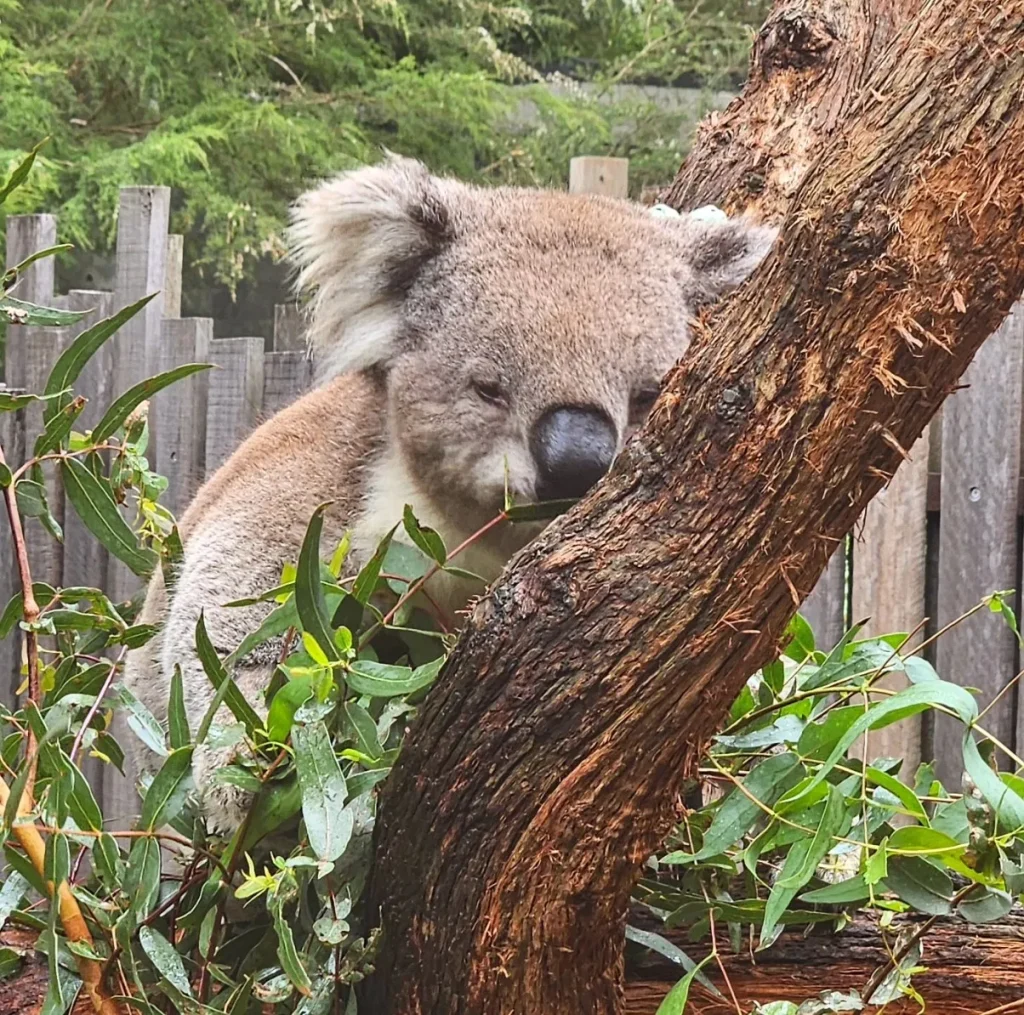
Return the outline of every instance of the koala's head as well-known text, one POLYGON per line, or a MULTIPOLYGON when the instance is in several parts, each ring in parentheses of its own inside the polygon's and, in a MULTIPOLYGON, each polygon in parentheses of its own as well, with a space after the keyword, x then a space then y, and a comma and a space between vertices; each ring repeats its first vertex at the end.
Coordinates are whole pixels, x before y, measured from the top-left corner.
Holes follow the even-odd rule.
POLYGON ((367 370, 386 391, 389 434, 420 489, 470 531, 501 509, 506 483, 518 502, 580 496, 601 476, 655 401, 662 377, 687 349, 690 319, 699 308, 739 285, 770 249, 775 232, 742 219, 657 218, 638 205, 612 199, 524 189, 481 189, 433 176, 417 161, 393 158, 382 165, 345 174, 302 196, 295 208, 291 233, 300 289, 312 288, 310 337, 321 376, 367 370))

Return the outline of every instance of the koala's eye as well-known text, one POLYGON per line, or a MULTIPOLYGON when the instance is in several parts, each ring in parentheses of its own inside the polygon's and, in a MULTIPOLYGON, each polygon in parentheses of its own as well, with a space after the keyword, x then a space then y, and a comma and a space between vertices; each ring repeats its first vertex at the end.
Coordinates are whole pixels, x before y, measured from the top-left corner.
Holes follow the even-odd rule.
POLYGON ((476 395, 483 401, 488 404, 496 406, 505 406, 507 402, 506 396, 500 385, 494 382, 490 382, 475 380, 472 383, 472 387, 476 395))
POLYGON ((639 424, 643 422, 651 410, 660 393, 659 386, 645 386, 637 391, 631 396, 629 417, 631 424, 639 424))

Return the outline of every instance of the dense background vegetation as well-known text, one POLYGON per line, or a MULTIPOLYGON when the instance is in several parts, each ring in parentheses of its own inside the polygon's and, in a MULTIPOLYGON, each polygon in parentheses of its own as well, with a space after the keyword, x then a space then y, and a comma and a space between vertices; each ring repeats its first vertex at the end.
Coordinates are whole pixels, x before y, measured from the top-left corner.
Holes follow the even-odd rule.
POLYGON ((8 212, 57 211, 63 238, 86 250, 108 250, 116 233, 117 188, 124 184, 157 183, 175 187, 173 230, 186 233, 186 289, 212 282, 235 289, 265 255, 278 256, 284 209, 303 183, 326 172, 377 158, 381 146, 424 159, 433 169, 484 182, 564 185, 569 157, 579 153, 629 155, 635 188, 669 181, 683 156, 679 116, 645 104, 610 103, 547 87, 554 76, 604 85, 629 82, 728 87, 743 77, 751 33, 768 7, 765 0, 528 0, 515 4, 474 0, 35 0, 0 0, 0 172, 9 171, 42 136, 52 138, 26 184, 12 199, 8 212), (521 104, 528 96, 537 114, 524 118, 521 104))

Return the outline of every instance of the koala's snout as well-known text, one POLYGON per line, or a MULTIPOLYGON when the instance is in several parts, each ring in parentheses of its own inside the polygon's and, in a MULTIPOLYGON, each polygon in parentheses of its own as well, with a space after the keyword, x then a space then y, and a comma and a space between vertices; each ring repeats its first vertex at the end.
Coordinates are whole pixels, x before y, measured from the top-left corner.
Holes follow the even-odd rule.
POLYGON ((595 407, 561 407, 547 411, 535 425, 531 437, 531 450, 538 472, 537 496, 539 500, 549 500, 581 497, 606 473, 614 458, 617 446, 617 433, 614 425, 606 413, 595 407))

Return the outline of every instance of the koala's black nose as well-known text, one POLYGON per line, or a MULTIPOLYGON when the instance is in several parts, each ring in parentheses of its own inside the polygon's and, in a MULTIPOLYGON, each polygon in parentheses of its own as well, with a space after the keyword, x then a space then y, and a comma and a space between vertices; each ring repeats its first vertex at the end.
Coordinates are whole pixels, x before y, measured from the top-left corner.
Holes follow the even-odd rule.
POLYGON ((614 459, 617 441, 615 426, 604 412, 594 407, 562 407, 550 410, 535 425, 531 438, 531 449, 539 474, 537 493, 539 501, 581 497, 605 474, 614 459))

